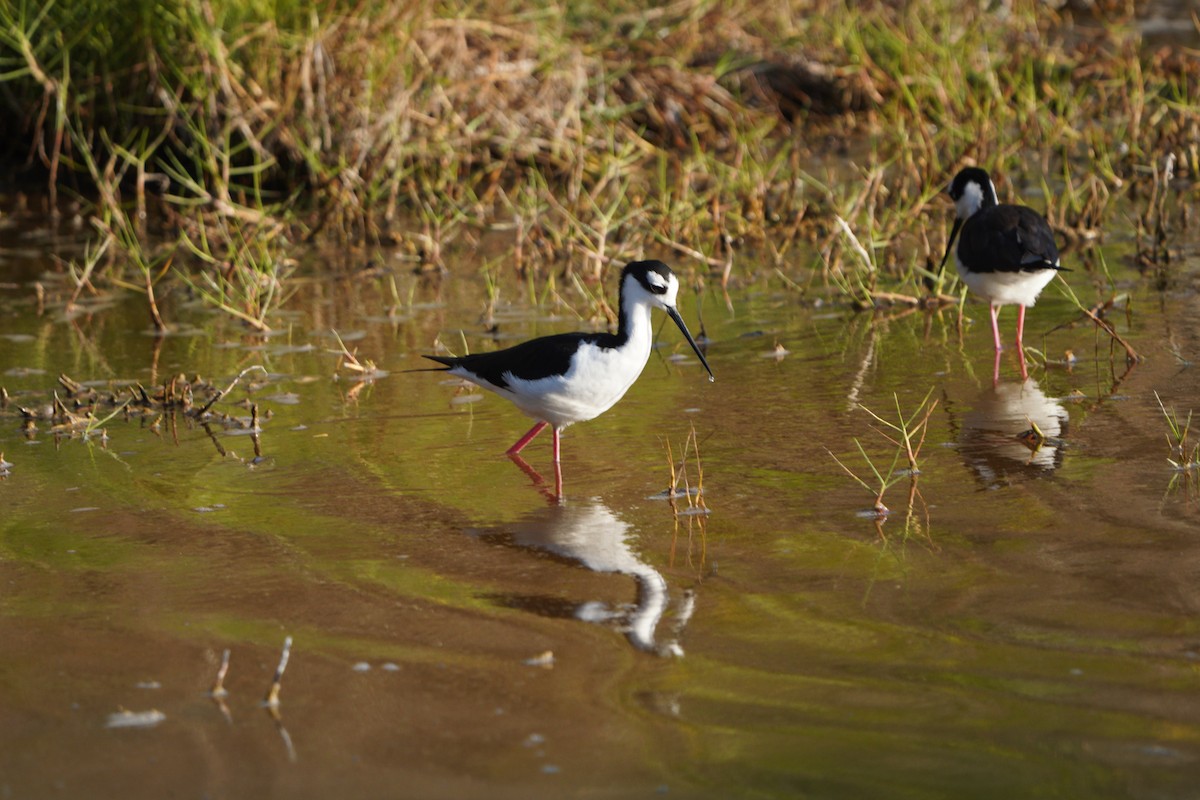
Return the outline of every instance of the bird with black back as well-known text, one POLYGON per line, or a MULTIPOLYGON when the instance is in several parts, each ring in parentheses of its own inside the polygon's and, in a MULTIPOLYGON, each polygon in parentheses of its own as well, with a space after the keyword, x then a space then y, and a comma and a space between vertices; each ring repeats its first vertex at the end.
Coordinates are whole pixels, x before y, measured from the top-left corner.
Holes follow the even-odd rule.
POLYGON ((1041 292, 1063 268, 1053 233, 1045 217, 1028 206, 998 203, 995 187, 986 171, 976 166, 961 169, 946 190, 956 205, 956 215, 942 263, 942 268, 953 251, 958 275, 971 291, 989 303, 998 375, 999 353, 1003 349, 998 324, 999 306, 1013 304, 1018 306, 1016 341, 1023 378, 1027 376, 1022 348, 1026 307, 1034 305, 1041 292), (958 248, 953 248, 957 236, 958 248))
POLYGON ((560 433, 569 425, 595 418, 616 404, 641 374, 653 348, 652 310, 661 308, 675 322, 713 381, 713 371, 677 310, 678 279, 664 262, 652 260, 630 262, 621 273, 618 328, 615 333, 599 332, 564 333, 533 339, 505 349, 456 357, 428 355, 424 356, 444 366, 438 367, 507 399, 537 423, 508 449, 507 454, 525 467, 518 454, 546 427, 552 428, 556 497, 562 498, 560 455, 560 433))

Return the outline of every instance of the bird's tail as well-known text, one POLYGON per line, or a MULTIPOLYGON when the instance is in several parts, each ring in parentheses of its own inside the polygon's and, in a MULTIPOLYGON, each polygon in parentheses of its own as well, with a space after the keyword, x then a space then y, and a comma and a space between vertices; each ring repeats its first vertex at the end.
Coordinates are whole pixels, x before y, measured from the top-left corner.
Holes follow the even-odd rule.
POLYGON ((1036 272, 1042 270, 1067 271, 1072 271, 1068 268, 1064 267, 1059 263, 1043 259, 1038 261, 1032 261, 1026 264, 1021 264, 1021 271, 1026 272, 1036 272))

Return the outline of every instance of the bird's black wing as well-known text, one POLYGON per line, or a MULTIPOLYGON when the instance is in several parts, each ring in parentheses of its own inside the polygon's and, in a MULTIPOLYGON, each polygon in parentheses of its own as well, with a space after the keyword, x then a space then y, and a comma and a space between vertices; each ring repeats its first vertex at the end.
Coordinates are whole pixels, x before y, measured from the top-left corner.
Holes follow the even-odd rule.
POLYGON ((1059 255, 1053 233, 1044 217, 1029 207, 1012 205, 998 205, 986 209, 968 219, 964 225, 960 241, 959 258, 974 272, 1032 272, 1047 269, 1062 270, 1058 263, 1059 255))
POLYGON ((499 388, 508 388, 508 383, 504 376, 509 374, 523 380, 535 380, 565 373, 569 370, 572 357, 582 343, 588 342, 602 346, 615 346, 616 336, 604 333, 564 333, 535 339, 501 350, 458 357, 424 356, 449 368, 460 367, 499 388))

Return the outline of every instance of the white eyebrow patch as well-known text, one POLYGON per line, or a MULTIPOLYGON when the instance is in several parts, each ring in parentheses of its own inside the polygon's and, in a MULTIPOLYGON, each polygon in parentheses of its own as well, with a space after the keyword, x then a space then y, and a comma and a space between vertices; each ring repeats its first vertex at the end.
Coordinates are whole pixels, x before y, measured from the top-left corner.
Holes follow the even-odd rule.
POLYGON ((666 279, 658 273, 653 271, 651 271, 646 273, 647 282, 653 287, 663 289, 667 287, 668 283, 666 279))

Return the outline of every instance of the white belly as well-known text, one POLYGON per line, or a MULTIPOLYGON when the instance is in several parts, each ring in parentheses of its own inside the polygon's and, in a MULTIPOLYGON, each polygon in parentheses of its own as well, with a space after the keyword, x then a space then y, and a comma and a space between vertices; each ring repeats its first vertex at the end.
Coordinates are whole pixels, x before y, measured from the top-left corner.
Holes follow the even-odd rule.
POLYGON ((955 263, 959 276, 972 292, 987 301, 998 305, 1015 304, 1033 307, 1039 294, 1054 278, 1056 270, 1046 269, 1030 272, 974 272, 965 268, 955 254, 955 263))
POLYGON ((527 415, 560 428, 574 423, 592 419, 606 411, 619 401, 642 372, 650 353, 650 343, 648 338, 643 342, 628 341, 621 349, 599 347, 589 344, 583 345, 573 358, 570 369, 565 375, 548 377, 530 381, 508 376, 509 390, 502 393, 527 415))

